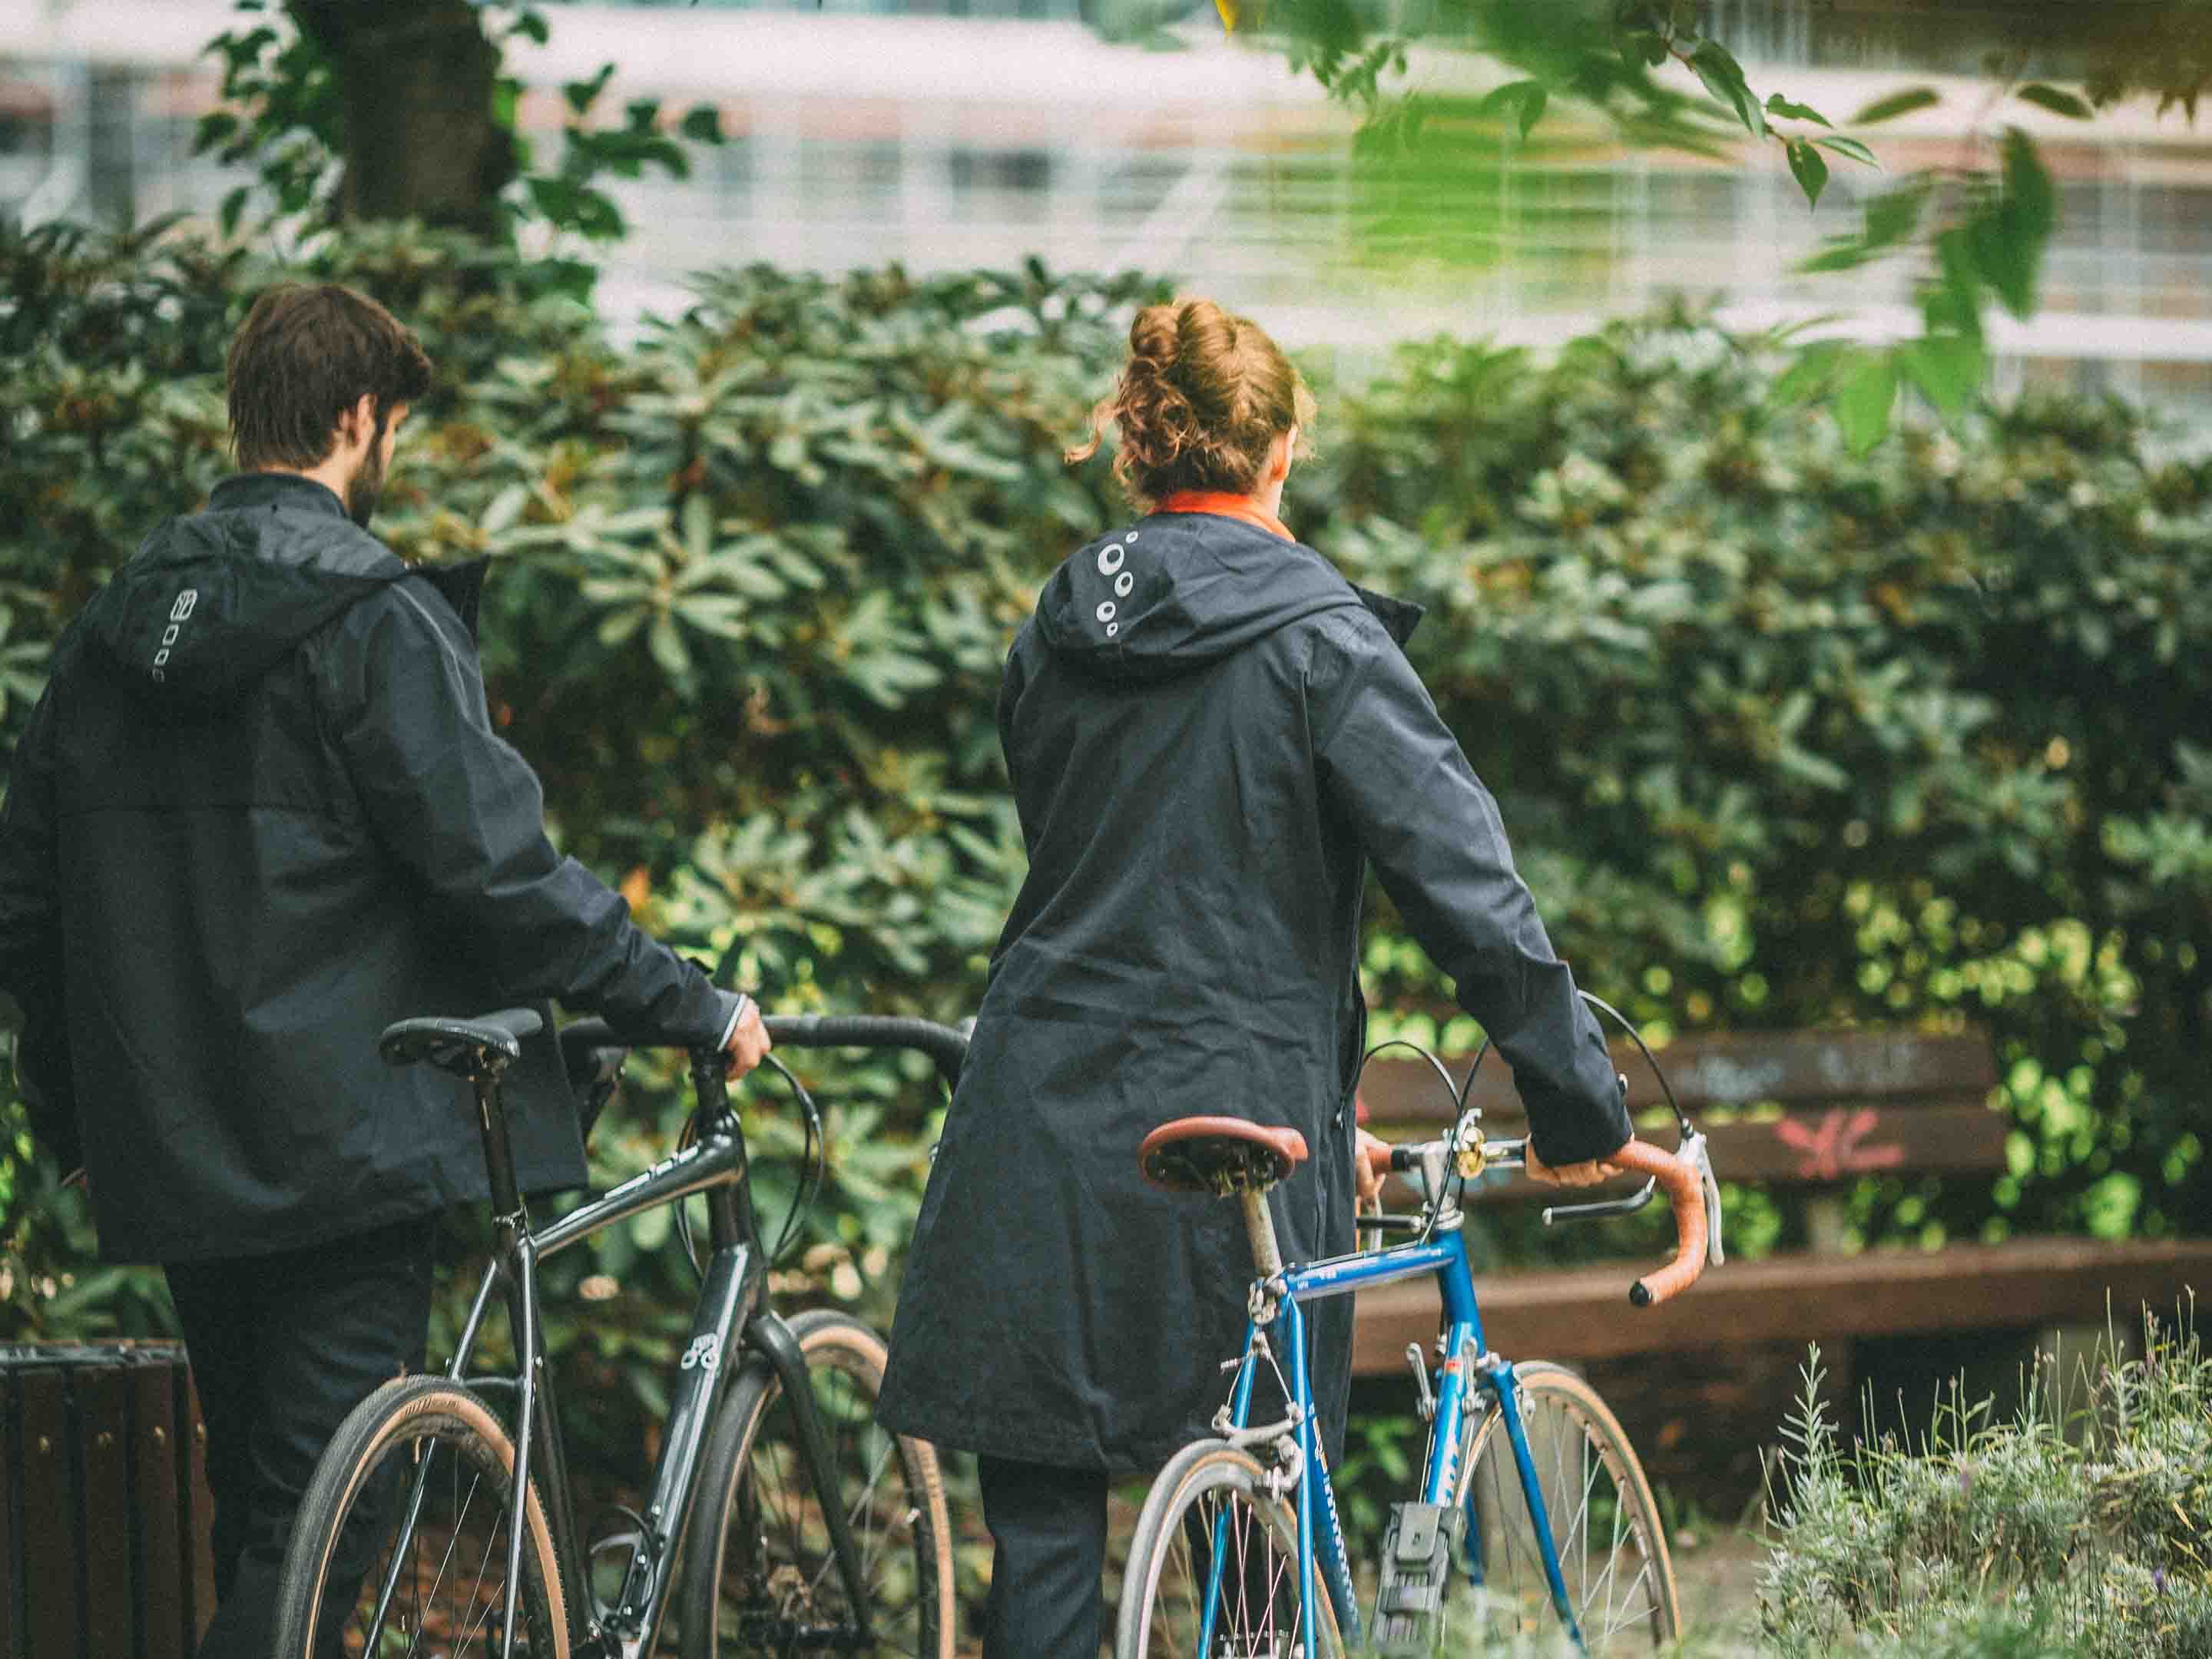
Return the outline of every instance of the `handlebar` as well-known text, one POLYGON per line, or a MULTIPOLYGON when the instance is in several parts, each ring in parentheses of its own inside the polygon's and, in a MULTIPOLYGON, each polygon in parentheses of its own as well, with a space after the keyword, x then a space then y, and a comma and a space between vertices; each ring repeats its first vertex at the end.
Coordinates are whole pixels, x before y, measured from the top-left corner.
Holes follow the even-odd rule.
MULTIPOLYGON (((948 1087, 956 1085, 969 1048, 969 1038, 957 1030, 917 1018, 870 1016, 766 1016, 763 1021, 772 1043, 794 1048, 904 1048, 925 1054, 933 1060, 948 1087)), ((559 1033, 563 1048, 579 1054, 599 1048, 678 1046, 659 1035, 635 1036, 623 1032, 604 1019, 588 1018, 562 1026, 559 1033)))
MULTIPOLYGON (((1676 1227, 1677 1249, 1668 1265, 1633 1282, 1627 1295, 1632 1304, 1641 1309, 1668 1301, 1694 1283, 1707 1265, 1722 1261, 1717 1184, 1711 1170, 1705 1135, 1693 1133, 1673 1152, 1635 1138, 1602 1161, 1649 1177, 1643 1193, 1623 1200, 1545 1212, 1547 1222, 1556 1215, 1620 1213, 1639 1208, 1649 1200, 1655 1183, 1668 1194, 1676 1227)), ((1450 1139, 1442 1141, 1367 1146, 1364 1152, 1370 1170, 1377 1175, 1423 1170, 1425 1153, 1441 1164, 1453 1155, 1450 1139)), ((1526 1169, 1528 1141, 1523 1139, 1477 1141, 1472 1148, 1476 1168, 1526 1169)))

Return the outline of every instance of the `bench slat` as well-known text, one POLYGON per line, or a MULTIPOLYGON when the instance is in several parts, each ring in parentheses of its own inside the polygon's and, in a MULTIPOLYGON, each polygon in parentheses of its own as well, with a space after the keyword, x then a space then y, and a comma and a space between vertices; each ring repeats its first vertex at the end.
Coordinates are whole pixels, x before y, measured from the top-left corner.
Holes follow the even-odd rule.
MULTIPOLYGON (((1674 1302, 1638 1312, 1626 1303, 1633 1264, 1503 1273, 1477 1279, 1486 1336, 1494 1349, 1514 1358, 1588 1359, 1642 1353, 1694 1351, 1727 1344, 2102 1321, 2109 1306, 2121 1330, 2134 1328, 2139 1305, 2171 1310, 2187 1291, 2212 1291, 2212 1240, 2105 1242, 2039 1237, 2013 1239, 1999 1245, 1954 1244, 1937 1251, 1875 1251, 1855 1255, 1787 1255, 1728 1263, 1674 1302)), ((1438 1328, 1438 1304, 1431 1283, 1420 1279, 1359 1293, 1354 1369, 1361 1376, 1402 1372, 1409 1341, 1428 1349, 1438 1328)))
MULTIPOLYGON (((1717 1174, 1723 1182, 1756 1182, 1778 1185, 1833 1184, 1883 1172, 1995 1175, 2007 1168, 2006 1152, 2010 1121, 1977 1099, 1896 1112, 1875 1107, 1836 1107, 1758 1121, 1709 1121, 1705 1125, 1717 1174)), ((1508 1182, 1485 1185, 1474 1195, 1482 1201, 1576 1201, 1549 1188, 1516 1177, 1508 1182)), ((1527 1127, 1517 1120, 1485 1122, 1492 1133, 1516 1136, 1527 1127)), ((1648 1133, 1662 1146, 1673 1143, 1672 1125, 1648 1133)))
MULTIPOLYGON (((1905 1106, 1984 1096, 1997 1080, 1994 1060, 1985 1034, 1928 1035, 1877 1031, 1838 1030, 1683 1036, 1656 1053, 1682 1105, 1693 1115, 1705 1109, 1776 1101, 1794 1106, 1819 1102, 1880 1101, 1905 1106)), ((1361 1094, 1376 1123, 1426 1124, 1449 1121, 1451 1105, 1432 1067, 1402 1051, 1389 1051, 1370 1060, 1361 1079, 1361 1094)), ((1489 1119, 1516 1120, 1521 1115, 1509 1068, 1494 1051, 1485 1061, 1470 1098, 1489 1119)), ((1609 1048, 1615 1067, 1629 1078, 1631 1110, 1664 1104, 1650 1068, 1632 1045, 1616 1041, 1609 1048)), ((1467 1056, 1447 1056, 1455 1082, 1464 1076, 1467 1056)))

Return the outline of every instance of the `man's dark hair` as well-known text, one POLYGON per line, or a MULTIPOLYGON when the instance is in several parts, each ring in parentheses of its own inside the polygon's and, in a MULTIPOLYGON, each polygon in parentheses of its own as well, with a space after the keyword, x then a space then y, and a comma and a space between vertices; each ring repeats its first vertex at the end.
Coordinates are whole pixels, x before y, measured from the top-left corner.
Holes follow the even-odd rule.
POLYGON ((228 361, 228 417, 238 465, 245 471, 312 468, 330 456, 342 416, 365 394, 374 398, 381 422, 397 404, 417 401, 433 386, 433 367, 415 334, 374 300, 343 286, 286 284, 267 290, 258 299, 231 345, 228 361))

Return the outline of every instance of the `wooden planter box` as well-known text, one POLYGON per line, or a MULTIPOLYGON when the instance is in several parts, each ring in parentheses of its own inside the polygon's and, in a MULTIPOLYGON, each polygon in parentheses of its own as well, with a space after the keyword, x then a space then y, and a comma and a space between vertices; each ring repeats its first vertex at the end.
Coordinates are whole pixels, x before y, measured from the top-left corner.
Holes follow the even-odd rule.
POLYGON ((215 1607, 204 1433, 181 1345, 171 1343, 0 1345, 0 1659, 190 1659, 215 1607))

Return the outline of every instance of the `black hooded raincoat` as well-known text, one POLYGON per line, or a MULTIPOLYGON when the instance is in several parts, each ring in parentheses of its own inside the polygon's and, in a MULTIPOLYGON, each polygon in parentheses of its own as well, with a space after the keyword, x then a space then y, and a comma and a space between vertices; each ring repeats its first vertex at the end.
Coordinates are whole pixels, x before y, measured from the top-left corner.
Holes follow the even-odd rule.
MULTIPOLYGON (((1515 1069, 1540 1157, 1561 1165, 1614 1152, 1630 1132, 1606 1048, 1516 872, 1497 811, 1401 652, 1419 610, 1357 590, 1314 551, 1240 519, 1206 514, 1157 514, 1084 548, 1050 579, 1005 669, 999 726, 1032 865, 1000 943, 914 1237, 878 1415, 897 1431, 1000 1457, 1121 1472, 1149 1468, 1199 1434, 1227 1392, 1218 1365, 1238 1351, 1252 1261, 1234 1205, 1155 1192, 1139 1178, 1135 1150, 1152 1127, 1184 1115, 1226 1114, 1299 1130, 1313 1154, 1272 1199, 1285 1258, 1307 1260, 1352 1248, 1354 1219, 1352 1097, 1365 1023, 1357 974, 1359 913, 1366 863, 1515 1069)), ((1315 1387, 1337 1451, 1349 1366, 1350 1298, 1311 1304, 1315 1387)))
MULTIPOLYGON (((383 1066, 376 1038, 387 1022, 429 1012, 465 1016, 510 1003, 557 999, 697 1044, 720 1042, 735 999, 632 925, 624 902, 546 842, 538 780, 489 722, 471 628, 482 567, 414 571, 351 522, 330 489, 298 476, 252 474, 219 485, 207 510, 159 526, 56 647, 49 685, 15 755, 0 833, 0 981, 25 1015, 17 1058, 37 1134, 58 1158, 85 1162, 104 1257, 179 1262, 299 1248, 485 1196, 488 1179, 468 1087, 433 1067, 383 1066)), ((581 1184, 586 1172, 575 1108, 551 1036, 528 1041, 506 1091, 519 1178, 528 1190, 581 1184)))

